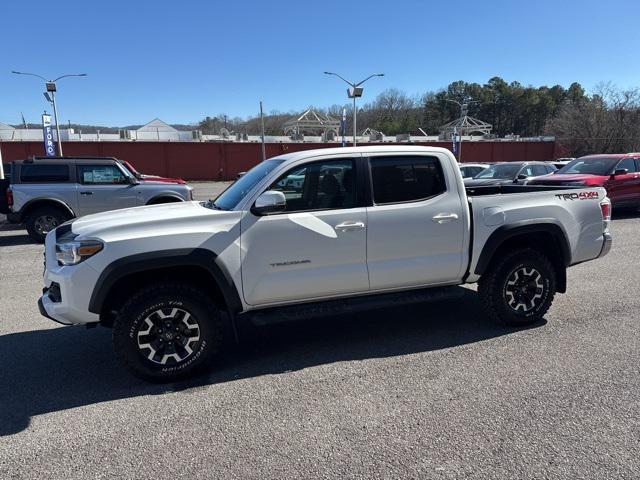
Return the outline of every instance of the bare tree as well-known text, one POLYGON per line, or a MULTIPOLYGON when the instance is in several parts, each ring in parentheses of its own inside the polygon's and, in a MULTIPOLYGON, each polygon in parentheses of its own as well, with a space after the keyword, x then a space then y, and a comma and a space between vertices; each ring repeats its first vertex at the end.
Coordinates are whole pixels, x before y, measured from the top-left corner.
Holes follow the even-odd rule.
POLYGON ((555 135, 563 147, 571 154, 576 156, 594 153, 621 153, 635 151, 640 148, 640 90, 637 88, 625 90, 620 90, 610 83, 604 83, 598 85, 592 94, 576 98, 569 98, 561 108, 557 116, 547 123, 547 132, 555 135))

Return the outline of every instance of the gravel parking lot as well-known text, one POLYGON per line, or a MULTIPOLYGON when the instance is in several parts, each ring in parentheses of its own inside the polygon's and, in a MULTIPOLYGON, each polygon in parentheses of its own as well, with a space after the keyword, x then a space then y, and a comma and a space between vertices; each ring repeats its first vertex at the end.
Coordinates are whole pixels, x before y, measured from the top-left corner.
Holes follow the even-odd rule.
MULTIPOLYGON (((474 290, 463 288, 458 300, 264 328, 208 372, 188 382, 164 386, 147 384, 132 377, 113 358, 109 330, 101 328, 62 327, 40 316, 36 303, 41 288, 42 246, 31 244, 24 230, 2 224, 0 232, 0 478, 422 478, 637 478, 640 470, 640 286, 640 215, 624 214, 613 220, 614 247, 606 258, 570 268, 568 295, 559 295, 544 322, 524 330, 495 327, 483 316, 474 290)), ((225 185, 201 182, 195 185, 199 198, 211 197, 225 185)))

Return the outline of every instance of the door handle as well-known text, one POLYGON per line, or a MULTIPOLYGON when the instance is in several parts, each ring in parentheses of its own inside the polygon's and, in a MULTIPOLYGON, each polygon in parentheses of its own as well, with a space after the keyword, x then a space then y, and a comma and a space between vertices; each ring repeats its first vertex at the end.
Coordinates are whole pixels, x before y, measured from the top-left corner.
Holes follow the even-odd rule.
POLYGON ((364 229, 366 225, 362 222, 348 222, 348 221, 339 224, 335 226, 335 230, 340 231, 348 231, 353 230, 364 229))
POLYGON ((91 191, 81 191, 80 194, 83 195, 91 195, 94 193, 91 191))
POLYGON ((450 222, 458 219, 458 215, 454 213, 440 213, 432 217, 432 220, 437 223, 442 224, 450 222))

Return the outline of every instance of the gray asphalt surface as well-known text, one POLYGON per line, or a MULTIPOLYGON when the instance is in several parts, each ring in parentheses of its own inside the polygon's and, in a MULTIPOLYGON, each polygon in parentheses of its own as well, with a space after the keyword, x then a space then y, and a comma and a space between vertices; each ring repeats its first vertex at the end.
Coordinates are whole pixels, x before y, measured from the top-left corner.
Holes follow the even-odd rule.
MULTIPOLYGON (((640 470, 640 335, 638 331, 640 300, 640 215, 623 215, 613 221, 614 247, 608 257, 569 269, 569 294, 558 296, 545 321, 524 331, 493 326, 482 314, 475 292, 465 288, 460 300, 330 318, 260 329, 252 340, 191 382, 162 386, 146 384, 130 376, 113 358, 109 330, 58 326, 39 315, 36 302, 41 287, 42 247, 30 243, 24 231, 0 226, 0 478, 484 478, 638 478, 640 470)), ((199 195, 210 197, 218 186, 197 184, 199 195)))

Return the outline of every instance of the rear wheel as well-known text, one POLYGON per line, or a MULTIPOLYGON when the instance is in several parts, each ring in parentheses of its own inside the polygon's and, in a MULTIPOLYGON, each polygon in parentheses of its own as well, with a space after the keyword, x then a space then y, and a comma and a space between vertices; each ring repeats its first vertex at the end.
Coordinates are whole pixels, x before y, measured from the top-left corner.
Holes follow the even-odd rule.
POLYGON ((68 217, 68 214, 59 208, 51 206, 41 206, 43 207, 38 207, 28 214, 25 221, 25 226, 30 237, 36 242, 43 243, 47 233, 66 221, 68 217))
POLYGON ((556 273, 552 264, 544 254, 534 249, 526 248, 507 252, 491 266, 485 274, 481 277, 478 290, 486 310, 490 318, 498 323, 515 326, 525 326, 540 320, 550 307, 556 292, 556 273))
POLYGON ((222 313, 208 298, 206 294, 190 286, 182 284, 165 283, 146 288, 129 299, 116 318, 113 331, 113 341, 115 353, 122 362, 134 375, 147 380, 165 382, 183 378, 196 370, 220 350, 222 343, 222 313))

